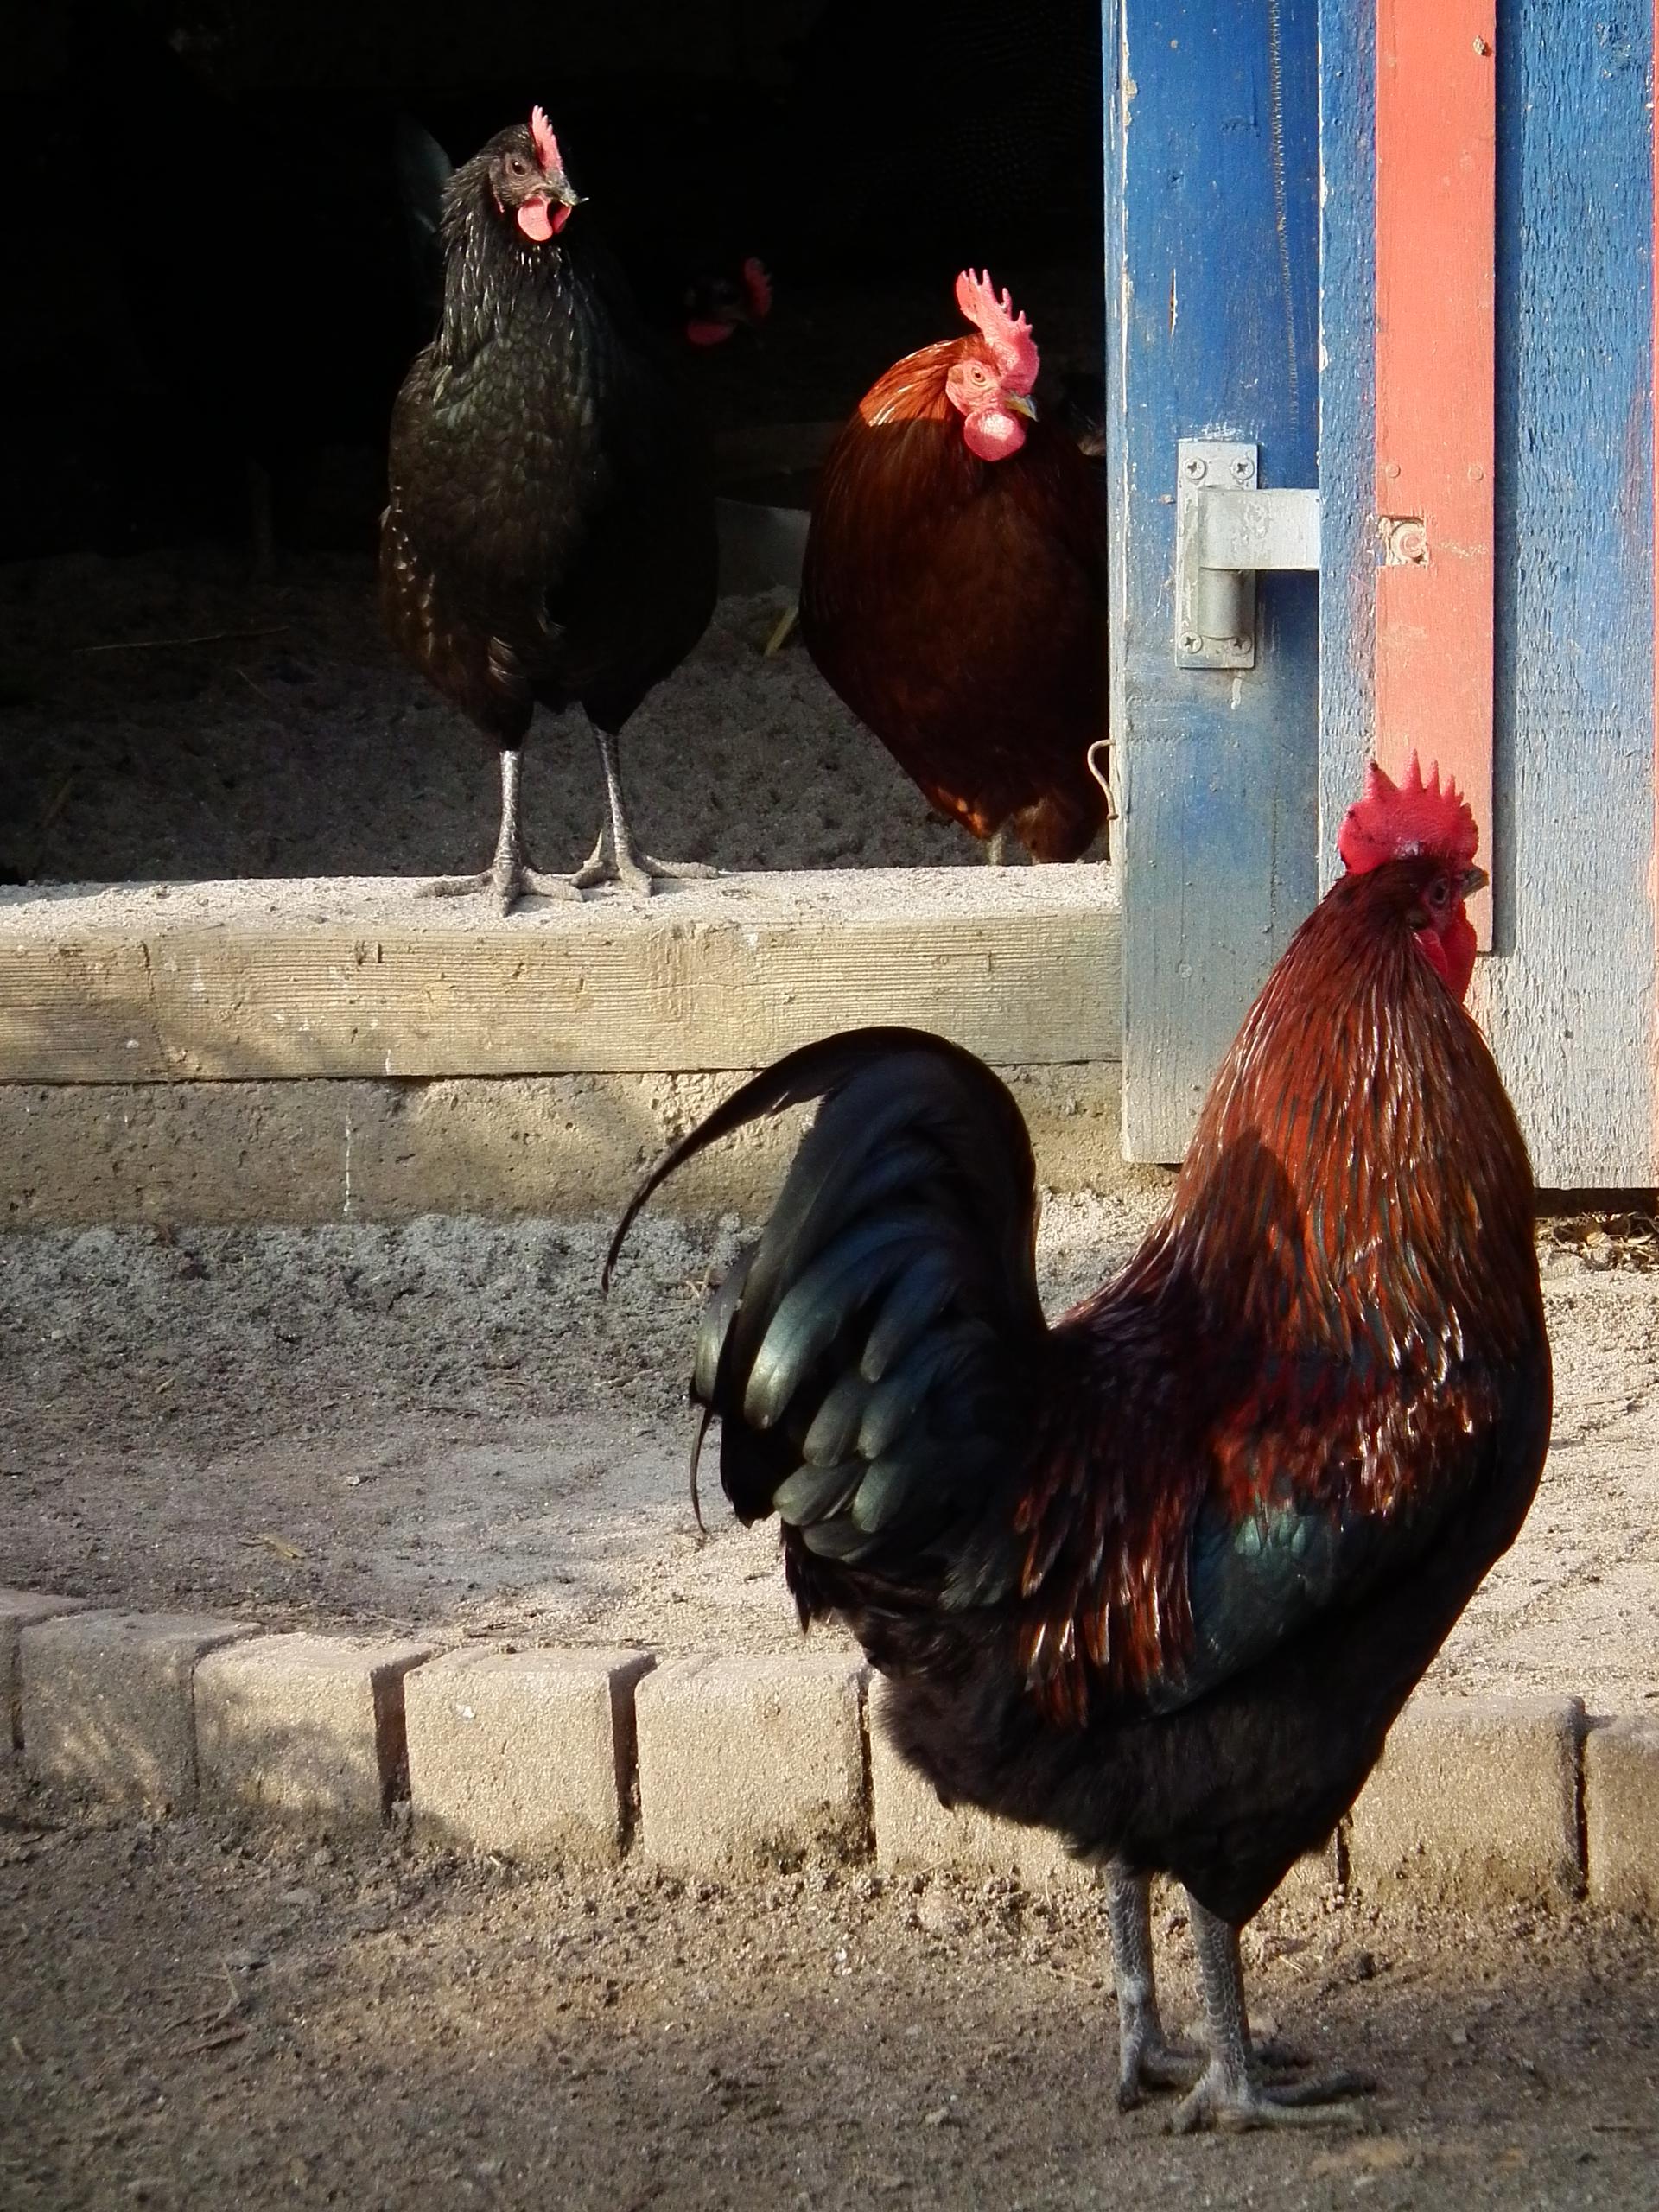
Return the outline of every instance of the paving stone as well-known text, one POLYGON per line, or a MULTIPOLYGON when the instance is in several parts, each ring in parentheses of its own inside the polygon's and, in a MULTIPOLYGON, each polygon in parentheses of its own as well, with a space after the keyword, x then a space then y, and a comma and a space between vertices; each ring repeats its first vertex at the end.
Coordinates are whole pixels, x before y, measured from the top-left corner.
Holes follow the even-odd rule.
POLYGON ((22 1688, 20 1658, 22 1630, 37 1622, 87 1608, 89 1600, 50 1593, 0 1586, 0 1766, 6 1765, 22 1744, 22 1688))
POLYGON ((1579 1889, 1578 1766, 1584 1709, 1576 1699, 1465 1700, 1420 1696, 1409 1704, 1390 1732, 1383 1758, 1352 1810, 1349 1842, 1350 1876, 1357 1889, 1375 1896, 1404 1882, 1442 1901, 1473 1905, 1498 1899, 1571 1895, 1579 1889))
POLYGON ((86 1611, 24 1627, 20 1641, 25 1768, 38 1777, 161 1808, 179 1808, 192 1802, 197 1791, 193 1676, 204 1655, 253 1632, 246 1624, 203 1616, 86 1611))
POLYGON ((821 1653, 779 1657, 699 1656, 666 1662, 639 1683, 636 1703, 642 1847, 648 1857, 665 1866, 709 1872, 787 1860, 809 1853, 863 1853, 868 1837, 861 1705, 867 1669, 849 1655, 821 1653))
POLYGON ((430 1656, 429 1645, 289 1634, 267 1637, 206 1656, 196 1671, 195 1691, 198 1761, 203 1799, 239 1803, 281 1814, 346 1825, 373 1826, 407 1787, 404 1716, 405 1676, 430 1656))
POLYGON ((1593 1903, 1625 1910, 1659 1909, 1659 1719, 1634 1717, 1592 1726, 1584 1742, 1584 1789, 1588 1895, 1593 1903))
POLYGON ((613 1858, 623 1848, 630 1821, 634 1764, 636 1685, 656 1662, 647 1651, 470 1649, 453 1652, 410 1675, 404 1688, 412 1817, 417 1839, 537 1862, 568 1856, 613 1858))

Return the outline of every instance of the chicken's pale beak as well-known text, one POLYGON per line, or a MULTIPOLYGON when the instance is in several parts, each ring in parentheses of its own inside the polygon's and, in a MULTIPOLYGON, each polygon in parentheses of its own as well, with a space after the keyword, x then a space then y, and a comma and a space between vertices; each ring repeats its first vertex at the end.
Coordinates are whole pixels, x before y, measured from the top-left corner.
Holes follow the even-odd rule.
POLYGON ((1033 403, 1027 395, 1004 391, 1002 397, 1007 408, 1034 423, 1038 418, 1038 411, 1033 403))
POLYGON ((1486 886, 1490 880, 1487 872, 1478 867, 1471 867, 1462 876, 1459 882, 1460 894, 1465 898, 1474 894, 1486 886))

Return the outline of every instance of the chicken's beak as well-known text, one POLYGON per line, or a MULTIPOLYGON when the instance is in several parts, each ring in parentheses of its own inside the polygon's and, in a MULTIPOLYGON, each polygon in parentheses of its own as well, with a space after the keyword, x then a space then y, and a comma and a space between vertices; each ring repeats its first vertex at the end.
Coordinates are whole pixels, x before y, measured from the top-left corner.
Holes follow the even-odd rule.
POLYGON ((1027 395, 1005 391, 1002 396, 1005 404, 1009 410, 1034 423, 1038 418, 1038 411, 1033 401, 1027 395))
POLYGON ((1471 867, 1460 879, 1459 888, 1462 896, 1467 898, 1484 887, 1490 880, 1488 873, 1478 867, 1471 867))

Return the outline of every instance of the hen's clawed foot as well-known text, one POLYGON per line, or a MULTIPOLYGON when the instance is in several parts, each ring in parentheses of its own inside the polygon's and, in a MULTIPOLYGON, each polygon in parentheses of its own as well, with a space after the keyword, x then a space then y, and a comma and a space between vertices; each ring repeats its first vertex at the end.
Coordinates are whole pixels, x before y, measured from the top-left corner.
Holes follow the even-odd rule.
POLYGON ((720 872, 705 862, 665 862, 641 851, 635 842, 627 820, 614 734, 594 726, 607 789, 607 817, 590 855, 571 880, 578 890, 586 890, 612 880, 639 897, 650 897, 658 883, 679 880, 711 880, 720 872))
POLYGON ((519 819, 521 758, 518 747, 502 747, 500 753, 501 810, 496 849, 490 868, 478 874, 435 879, 418 886, 417 896, 443 898, 470 895, 493 895, 503 917, 526 894, 568 900, 579 896, 578 886, 567 877, 537 871, 528 863, 519 819))
POLYGON ((707 863, 664 861, 638 850, 631 842, 625 843, 619 851, 608 826, 601 834, 589 857, 569 880, 579 893, 612 881, 640 898, 652 895, 658 883, 677 880, 712 880, 720 872, 707 863))
POLYGON ((472 895, 493 895, 501 914, 505 917, 524 895, 536 895, 568 900, 581 896, 577 885, 569 877, 545 873, 521 862, 503 868, 499 862, 491 868, 474 874, 435 879, 417 886, 416 896, 442 898, 472 895))
POLYGON ((1198 2083, 1169 2118, 1168 2129, 1173 2134, 1194 2133, 1210 2126, 1240 2132, 1274 2126, 1358 2126, 1361 2120, 1350 2101, 1372 2093, 1376 2082, 1358 2074, 1345 2074, 1287 2085, 1263 2083, 1247 2068, 1241 2073, 1220 2058, 1212 2059, 1198 2083))

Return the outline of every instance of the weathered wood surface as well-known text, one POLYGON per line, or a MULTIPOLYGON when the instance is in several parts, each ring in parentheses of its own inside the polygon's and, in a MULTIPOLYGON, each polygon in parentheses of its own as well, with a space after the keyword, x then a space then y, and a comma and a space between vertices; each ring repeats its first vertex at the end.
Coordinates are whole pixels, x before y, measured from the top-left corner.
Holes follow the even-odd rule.
POLYGON ((424 1077, 753 1068, 813 1038, 864 1022, 909 1023, 942 1032, 1002 1066, 1116 1060, 1121 1046, 1116 887, 1107 867, 957 868, 734 875, 636 903, 613 896, 537 906, 503 920, 477 903, 419 899, 408 885, 378 879, 0 891, 0 1082, 55 1083, 362 1076, 424 1077))
POLYGON ((1480 963, 1475 1001, 1526 1126, 1541 1180, 1566 1186, 1659 1182, 1655 1128, 1654 723, 1652 16, 1645 9, 1616 16, 1590 0, 1510 0, 1500 18, 1498 345, 1497 852, 1510 856, 1497 886, 1496 959, 1480 963))
POLYGON ((1255 993, 1315 899, 1318 593, 1313 576, 1264 577, 1260 588, 1257 665, 1246 674, 1177 668, 1173 629, 1177 438, 1189 435, 1255 440, 1263 486, 1294 487, 1316 481, 1318 229, 1316 6, 1305 0, 1116 0, 1109 22, 1107 219, 1114 757, 1124 874, 1125 1135, 1130 1158, 1154 1162, 1181 1157, 1208 1082, 1255 993))
MULTIPOLYGON (((1649 1187, 1659 1179, 1655 1068, 1653 480, 1651 22, 1644 10, 1612 21, 1586 0, 1513 0, 1497 24, 1497 259, 1495 465, 1494 953, 1478 963, 1471 1003, 1487 1031, 1547 1187, 1649 1187)), ((1374 741, 1376 510, 1373 424, 1372 66, 1376 46, 1375 0, 1321 0, 1324 188, 1320 476, 1327 564, 1321 596, 1320 855, 1322 880, 1336 871, 1335 835, 1374 741)))
POLYGON ((1373 744, 1377 524, 1374 497, 1375 350, 1374 134, 1376 44, 1374 0, 1319 0, 1320 207, 1319 274, 1319 454, 1322 570, 1319 587, 1319 882, 1322 892, 1342 869, 1336 842, 1343 817, 1359 790, 1373 744))

